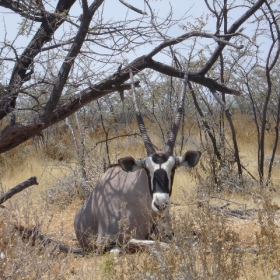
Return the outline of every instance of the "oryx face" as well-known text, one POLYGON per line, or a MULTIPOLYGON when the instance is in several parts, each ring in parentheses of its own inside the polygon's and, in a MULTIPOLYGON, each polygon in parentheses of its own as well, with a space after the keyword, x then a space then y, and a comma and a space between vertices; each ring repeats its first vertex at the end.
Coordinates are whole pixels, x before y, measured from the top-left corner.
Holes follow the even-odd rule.
POLYGON ((189 151, 180 157, 174 157, 164 153, 156 153, 146 158, 137 160, 131 157, 127 157, 119 160, 119 164, 125 172, 133 172, 137 170, 142 168, 146 171, 148 178, 148 183, 147 188, 149 188, 152 198, 152 204, 151 206, 152 210, 159 214, 163 213, 169 207, 170 203, 170 198, 172 191, 173 180, 175 172, 175 169, 179 166, 183 166, 192 167, 196 165, 200 157, 201 153, 196 151, 189 151))
POLYGON ((165 154, 159 153, 147 158, 144 161, 145 170, 146 170, 149 182, 149 189, 153 199, 152 202, 152 210, 156 212, 161 212, 165 210, 169 207, 170 203, 170 198, 172 191, 172 187, 173 181, 176 165, 176 159, 173 157, 165 154))

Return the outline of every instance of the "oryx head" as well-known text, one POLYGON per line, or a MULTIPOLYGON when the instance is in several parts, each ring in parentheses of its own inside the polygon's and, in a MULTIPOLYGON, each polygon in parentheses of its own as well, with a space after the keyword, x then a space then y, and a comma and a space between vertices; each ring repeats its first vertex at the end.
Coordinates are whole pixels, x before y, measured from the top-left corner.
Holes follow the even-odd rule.
POLYGON ((119 160, 119 164, 124 171, 129 172, 133 172, 142 168, 147 172, 149 185, 147 187, 149 188, 152 198, 152 210, 159 214, 168 208, 172 191, 172 187, 175 170, 178 166, 194 167, 198 162, 201 155, 200 151, 188 151, 179 157, 173 157, 173 152, 183 110, 187 79, 187 73, 185 73, 181 101, 178 109, 177 114, 169 139, 167 143, 165 152, 156 152, 152 143, 147 133, 141 113, 139 109, 137 99, 132 72, 130 69, 130 75, 133 92, 136 115, 139 127, 146 149, 148 157, 141 159, 135 159, 132 157, 126 157, 119 160))
POLYGON ((152 198, 152 210, 160 214, 162 212, 167 209, 170 203, 170 198, 172 191, 173 180, 176 167, 183 166, 192 167, 196 165, 200 157, 201 153, 197 151, 187 151, 185 154, 179 157, 174 157, 169 155, 165 153, 156 153, 143 159, 136 159, 129 157, 119 159, 119 164, 124 171, 128 172, 132 172, 142 168, 146 170, 148 178, 149 186, 148 185, 152 198))

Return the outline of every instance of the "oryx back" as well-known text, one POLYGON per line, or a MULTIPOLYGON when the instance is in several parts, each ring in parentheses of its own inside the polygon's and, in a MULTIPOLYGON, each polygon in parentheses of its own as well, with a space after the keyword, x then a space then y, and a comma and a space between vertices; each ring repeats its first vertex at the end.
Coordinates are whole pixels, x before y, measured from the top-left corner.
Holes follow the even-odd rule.
POLYGON ((85 249, 93 248, 95 241, 97 246, 101 245, 118 243, 122 244, 131 238, 142 239, 147 239, 149 235, 154 219, 157 215, 152 211, 150 206, 152 201, 148 185, 148 179, 145 169, 138 170, 134 172, 125 172, 118 165, 110 168, 106 171, 89 197, 81 209, 77 214, 75 220, 75 229, 78 240, 81 246, 85 249))

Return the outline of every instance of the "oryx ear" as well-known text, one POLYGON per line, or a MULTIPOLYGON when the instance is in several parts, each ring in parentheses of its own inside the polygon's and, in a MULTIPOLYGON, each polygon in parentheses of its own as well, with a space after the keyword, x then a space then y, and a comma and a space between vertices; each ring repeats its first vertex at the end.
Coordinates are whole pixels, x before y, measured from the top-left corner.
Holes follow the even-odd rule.
POLYGON ((199 151, 187 151, 186 153, 178 158, 178 166, 194 167, 198 162, 200 158, 201 154, 201 152, 199 151))
POLYGON ((132 157, 126 157, 118 160, 118 162, 120 166, 124 171, 129 172, 133 172, 144 167, 144 161, 142 160, 137 160, 132 157))

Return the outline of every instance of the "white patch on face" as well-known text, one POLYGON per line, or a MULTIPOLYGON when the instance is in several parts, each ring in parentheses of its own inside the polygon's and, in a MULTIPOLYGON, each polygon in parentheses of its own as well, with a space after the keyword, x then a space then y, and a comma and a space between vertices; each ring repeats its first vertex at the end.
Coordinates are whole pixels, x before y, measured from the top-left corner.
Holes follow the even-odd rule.
POLYGON ((170 204, 170 198, 168 193, 154 193, 151 207, 152 205, 152 210, 160 214, 161 213, 162 213, 169 208, 170 204))
MULTIPOLYGON (((176 162, 175 158, 170 156, 166 162, 162 164, 161 163, 161 168, 165 170, 169 179, 169 183, 171 183, 171 174, 172 170, 176 163, 176 162)), ((169 186, 169 190, 171 187, 172 186, 169 186)))

